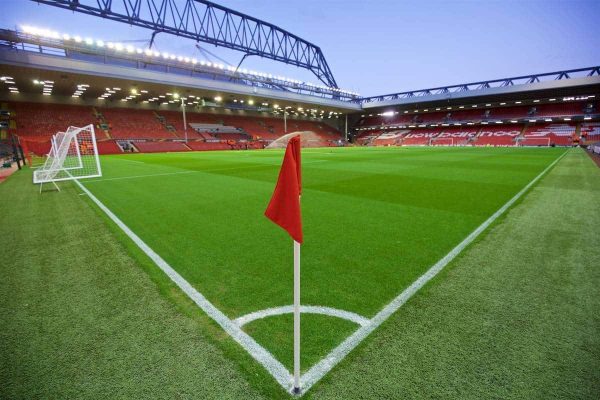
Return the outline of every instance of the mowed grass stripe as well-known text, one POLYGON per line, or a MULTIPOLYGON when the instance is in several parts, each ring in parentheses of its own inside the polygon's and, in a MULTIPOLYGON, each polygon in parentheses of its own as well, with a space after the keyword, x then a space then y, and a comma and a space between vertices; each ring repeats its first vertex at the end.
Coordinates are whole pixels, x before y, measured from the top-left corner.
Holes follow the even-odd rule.
POLYGON ((594 205, 600 201, 600 171, 581 150, 573 150, 516 206, 497 224, 408 302, 378 330, 307 394, 307 399, 338 399, 341 392, 345 398, 409 398, 420 399, 443 398, 479 399, 486 398, 519 399, 596 399, 600 390, 600 235, 600 209, 594 205))
MULTIPOLYGON (((388 166, 390 173, 384 176, 361 171, 366 159, 377 165, 379 156, 394 157, 401 171, 407 164, 417 172, 419 168, 428 174, 428 166, 448 164, 446 175, 453 178, 456 172, 448 161, 449 150, 421 149, 378 152, 337 149, 329 153, 332 161, 304 168, 305 195, 303 199, 306 244, 303 248, 303 304, 322 305, 372 316, 517 192, 564 150, 490 149, 455 149, 455 158, 467 157, 473 164, 473 174, 477 174, 477 159, 496 158, 519 164, 519 175, 503 168, 495 170, 508 183, 484 192, 468 181, 443 183, 438 173, 438 185, 419 186, 403 174, 393 174, 394 166, 388 166), (339 162, 351 163, 353 159, 360 160, 345 173, 325 171, 321 166, 339 162), (327 188, 311 189, 314 181, 329 181, 327 188), (351 186, 343 186, 352 175, 364 177, 351 186), (377 193, 386 194, 386 189, 396 195, 382 201, 377 193), (377 182, 383 189, 379 193, 371 182, 377 182), (425 207, 414 200, 420 196, 425 207), (347 161, 332 160, 339 155, 347 161)), ((254 156, 272 165, 262 169, 246 169, 178 175, 149 179, 88 184, 88 188, 135 232, 216 306, 232 318, 261 309, 291 304, 291 256, 289 238, 261 215, 272 191, 281 158, 281 152, 244 152, 215 154, 149 155, 148 161, 170 164, 172 156, 178 169, 199 170, 249 163, 254 156)), ((341 342, 347 333, 346 322, 337 321, 338 329, 331 329, 330 340, 322 340, 318 346, 305 348, 303 369, 341 342)), ((272 345, 282 331, 279 323, 273 322, 267 326, 268 331, 256 334, 272 345)), ((309 318, 303 328, 307 335, 322 335, 319 322, 311 323, 309 318)), ((304 160, 311 161, 313 154, 307 151, 304 160)))

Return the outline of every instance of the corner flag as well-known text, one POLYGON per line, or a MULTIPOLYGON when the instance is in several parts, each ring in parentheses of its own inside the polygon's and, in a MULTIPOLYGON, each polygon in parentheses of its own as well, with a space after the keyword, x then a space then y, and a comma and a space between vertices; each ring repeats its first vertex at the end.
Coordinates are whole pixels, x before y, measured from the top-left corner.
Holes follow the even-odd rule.
POLYGON ((293 246, 294 262, 294 287, 293 291, 294 329, 294 385, 293 390, 296 394, 300 393, 300 245, 303 241, 302 223, 300 206, 301 184, 301 145, 299 136, 295 136, 289 140, 282 165, 274 192, 265 212, 265 216, 284 229, 294 240, 293 246))
POLYGON ((303 242, 302 226, 300 205, 301 185, 301 162, 300 151, 301 145, 299 136, 295 136, 289 140, 282 165, 274 192, 265 212, 265 216, 288 232, 291 237, 299 243, 303 242))

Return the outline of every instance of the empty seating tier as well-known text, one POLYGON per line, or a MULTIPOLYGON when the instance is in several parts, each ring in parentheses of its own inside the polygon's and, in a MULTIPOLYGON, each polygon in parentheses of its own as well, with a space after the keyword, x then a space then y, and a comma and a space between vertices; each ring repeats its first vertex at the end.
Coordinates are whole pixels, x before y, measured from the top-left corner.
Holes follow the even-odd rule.
POLYGON ((107 108, 98 110, 104 117, 108 123, 111 137, 117 139, 173 139, 177 138, 174 134, 168 131, 161 123, 153 112, 149 110, 107 108))
POLYGON ((74 106, 55 104, 23 103, 14 103, 13 108, 15 111, 15 118, 17 125, 17 131, 20 136, 51 136, 59 132, 64 131, 70 126, 82 127, 91 124, 96 125, 96 118, 91 107, 74 106))
POLYGON ((566 124, 545 124, 543 125, 533 125, 526 128, 523 135, 523 139, 518 143, 523 146, 547 146, 551 145, 564 146, 572 145, 575 138, 576 127, 574 125, 566 124))
POLYGON ((494 126, 492 127, 488 127, 482 128, 473 144, 476 146, 511 146, 515 145, 515 139, 520 135, 522 128, 521 126, 517 127, 513 126, 494 126))

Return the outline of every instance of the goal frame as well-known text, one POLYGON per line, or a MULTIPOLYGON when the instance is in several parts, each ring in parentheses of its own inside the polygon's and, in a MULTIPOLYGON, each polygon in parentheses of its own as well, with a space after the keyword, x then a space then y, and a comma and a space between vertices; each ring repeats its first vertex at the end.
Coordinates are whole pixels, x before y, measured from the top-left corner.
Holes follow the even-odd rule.
POLYGON ((523 137, 519 142, 519 146, 524 147, 551 147, 551 138, 549 137, 541 137, 523 136, 523 137), (528 144, 524 145, 522 141, 533 141, 538 140, 545 141, 545 143, 535 144, 528 144))
POLYGON ((431 146, 454 146, 455 142, 453 137, 441 137, 439 138, 431 138, 429 144, 431 146), (436 142, 441 141, 447 141, 448 140, 451 142, 449 143, 444 142, 439 144, 436 142))
POLYGON ((56 188, 61 191, 56 182, 97 177, 103 176, 102 175, 96 138, 93 123, 82 127, 77 127, 71 126, 64 132, 59 132, 52 136, 50 141, 51 147, 44 164, 33 172, 33 184, 40 184, 40 193, 44 183, 53 183, 56 188), (84 171, 86 167, 84 163, 83 157, 89 157, 94 158, 87 160, 91 171, 84 171), (86 144, 87 154, 82 154, 82 146, 86 144), (89 138, 83 139, 81 137, 83 133, 89 133, 89 138), (83 171, 83 174, 78 175, 76 171, 83 171), (68 161, 68 165, 64 164, 68 161))

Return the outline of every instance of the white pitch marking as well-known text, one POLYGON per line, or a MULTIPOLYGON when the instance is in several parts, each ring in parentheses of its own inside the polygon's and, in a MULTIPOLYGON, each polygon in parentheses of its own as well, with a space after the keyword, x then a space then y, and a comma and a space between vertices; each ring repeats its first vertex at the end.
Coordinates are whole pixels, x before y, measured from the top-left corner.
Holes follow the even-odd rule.
POLYGON ((301 387, 303 394, 307 391, 337 364, 372 332, 384 322, 421 288, 434 277, 488 227, 511 206, 545 174, 569 152, 565 152, 553 162, 504 205, 485 221, 445 256, 434 265, 374 316, 367 325, 361 327, 314 366, 301 377, 301 387))
POLYGON ((132 160, 120 158, 112 158, 113 160, 124 161, 122 162, 138 163, 145 164, 145 162, 141 161, 132 160))
POLYGON ((173 172, 153 174, 140 175, 120 177, 109 178, 97 179, 88 180, 85 182, 97 182, 112 181, 119 180, 134 179, 150 177, 164 176, 182 174, 186 174, 202 172, 203 171, 176 171, 178 172, 173 172))
POLYGON ((292 377, 286 368, 268 351, 260 345, 251 337, 247 334, 235 323, 218 309, 171 267, 171 266, 144 242, 126 225, 77 180, 75 182, 103 212, 165 273, 171 280, 211 318, 216 322, 258 362, 269 372, 282 387, 286 390, 291 387, 292 377))
MULTIPOLYGON (((320 314, 344 319, 355 323, 361 326, 367 325, 370 321, 369 319, 358 314, 351 312, 323 306, 301 306, 300 309, 301 313, 310 314, 320 314)), ((293 304, 285 306, 270 308, 247 314, 236 319, 233 321, 241 327, 253 321, 272 316, 287 314, 291 314, 293 311, 293 304)))

